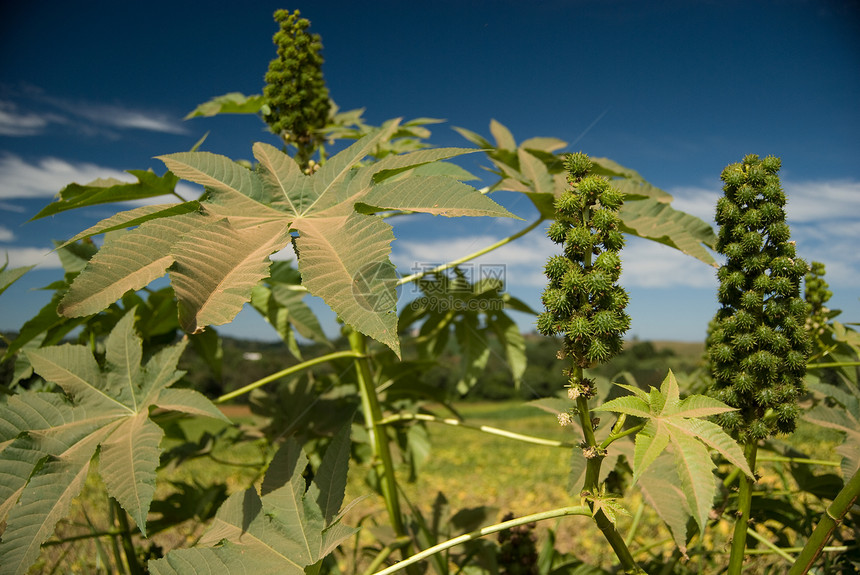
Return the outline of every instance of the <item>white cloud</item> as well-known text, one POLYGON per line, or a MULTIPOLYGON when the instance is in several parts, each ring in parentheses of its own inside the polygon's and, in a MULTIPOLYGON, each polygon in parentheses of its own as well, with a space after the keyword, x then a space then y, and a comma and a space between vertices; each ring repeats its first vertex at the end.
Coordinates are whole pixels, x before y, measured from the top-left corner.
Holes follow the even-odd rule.
POLYGON ((722 194, 718 184, 714 188, 704 187, 677 187, 667 190, 674 198, 672 202, 672 206, 677 209, 698 217, 704 221, 713 224, 715 213, 716 202, 722 194))
POLYGON ((14 154, 0 157, 0 198, 33 197, 50 197, 55 195, 64 187, 72 182, 87 183, 99 178, 114 178, 129 182, 136 181, 131 175, 121 171, 88 163, 73 164, 61 159, 50 157, 39 160, 37 164, 30 164, 14 154))
POLYGON ((13 232, 8 228, 4 226, 0 226, 0 242, 9 242, 13 240, 15 236, 13 232))
POLYGON ((621 251, 622 269, 621 284, 627 287, 659 288, 676 287, 717 287, 716 269, 675 249, 655 242, 634 237, 628 237, 626 247, 621 251))
POLYGON ((789 222, 795 222, 814 223, 826 220, 847 220, 860 224, 860 182, 844 180, 834 181, 787 181, 782 183, 788 199, 786 207, 786 211, 789 222))
MULTIPOLYGON (((134 183, 136 178, 126 172, 90 163, 71 163, 61 159, 50 157, 44 158, 32 164, 15 155, 8 154, 0 157, 0 199, 17 198, 52 197, 70 183, 87 184, 99 178, 112 178, 125 182, 134 183)), ((181 181, 176 188, 177 193, 187 200, 196 199, 200 194, 203 188, 181 181)), ((138 205, 170 202, 163 196, 124 203, 138 205)), ((11 204, 3 203, 4 209, 11 204)))
POLYGON ((5 252, 5 256, 9 258, 9 268, 33 265, 38 265, 41 269, 62 267, 58 254, 49 248, 29 247, 8 247, 0 246, 0 252, 5 252))

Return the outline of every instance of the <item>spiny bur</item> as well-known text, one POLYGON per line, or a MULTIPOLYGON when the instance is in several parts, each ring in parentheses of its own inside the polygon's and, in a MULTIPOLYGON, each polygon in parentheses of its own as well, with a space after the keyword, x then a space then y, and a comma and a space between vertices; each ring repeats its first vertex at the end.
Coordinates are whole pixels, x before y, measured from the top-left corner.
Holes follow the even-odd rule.
POLYGON ((296 162, 304 168, 309 166, 310 159, 315 149, 322 141, 321 129, 327 124, 331 105, 322 72, 323 59, 320 53, 322 45, 319 35, 306 32, 311 22, 301 17, 299 11, 276 10, 274 17, 281 27, 273 38, 279 56, 270 62, 265 78, 264 94, 269 111, 264 117, 272 132, 297 148, 296 162))
POLYGON ((620 221, 617 212, 623 201, 623 194, 602 177, 589 174, 592 164, 586 154, 567 154, 564 159, 569 187, 555 202, 556 218, 547 231, 550 240, 563 246, 563 255, 551 256, 545 267, 548 284, 542 296, 545 312, 538 317, 537 326, 540 333, 548 336, 563 335, 563 346, 559 357, 569 357, 578 368, 587 368, 607 361, 622 349, 623 337, 631 322, 625 311, 628 300, 627 292, 617 284, 621 271, 621 261, 618 253, 625 242, 619 228, 620 221))
POLYGON ((727 166, 721 174, 724 194, 717 203, 716 218, 719 229, 716 250, 727 258, 718 271, 720 307, 712 323, 707 341, 709 361, 714 380, 713 396, 738 410, 721 416, 722 426, 737 434, 739 440, 746 443, 761 440, 776 433, 788 433, 794 430, 798 413, 797 400, 803 389, 803 382, 809 350, 809 343, 805 325, 808 307, 799 294, 800 280, 808 270, 807 264, 796 255, 795 243, 791 241, 785 211, 786 198, 779 181, 780 160, 772 156, 761 159, 756 155, 747 155, 742 162, 727 166))

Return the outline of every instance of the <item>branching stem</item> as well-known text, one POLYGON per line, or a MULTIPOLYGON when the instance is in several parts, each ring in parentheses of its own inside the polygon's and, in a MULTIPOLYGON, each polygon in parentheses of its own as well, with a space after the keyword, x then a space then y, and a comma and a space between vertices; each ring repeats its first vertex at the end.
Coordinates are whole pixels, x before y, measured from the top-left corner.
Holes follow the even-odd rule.
POLYGON ((213 401, 218 404, 224 403, 234 398, 249 392, 268 383, 293 374, 308 368, 337 359, 346 358, 359 358, 364 356, 354 351, 342 351, 329 354, 305 361, 260 379, 241 388, 223 395, 213 401))
POLYGON ((493 244, 466 256, 446 263, 429 270, 424 270, 402 278, 398 281, 397 285, 402 285, 417 280, 426 275, 440 272, 479 257, 512 242, 528 233, 542 223, 545 220, 541 217, 525 228, 516 233, 493 244))

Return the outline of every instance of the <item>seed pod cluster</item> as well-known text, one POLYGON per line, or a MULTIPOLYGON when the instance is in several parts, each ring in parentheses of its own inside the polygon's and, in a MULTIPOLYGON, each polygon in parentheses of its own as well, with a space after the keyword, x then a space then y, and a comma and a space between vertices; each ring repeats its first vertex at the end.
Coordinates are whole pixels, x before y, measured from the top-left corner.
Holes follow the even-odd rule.
POLYGON ((623 194, 602 177, 589 174, 592 164, 586 154, 567 154, 564 160, 569 188, 555 201, 556 219, 546 232, 552 241, 563 246, 563 254, 550 257, 545 267, 548 284, 541 297, 546 310, 538 317, 537 326, 539 332, 548 336, 564 334, 561 357, 571 357, 577 367, 586 368, 608 360, 622 350, 622 337, 629 327, 630 320, 625 311, 629 298, 625 290, 617 284, 621 271, 619 252, 624 243, 617 212, 623 202, 623 194))
POLYGON ((299 11, 276 10, 273 17, 280 25, 280 30, 274 34, 273 41, 277 47, 278 58, 271 61, 265 79, 264 95, 269 109, 264 118, 271 131, 297 147, 296 162, 306 168, 315 148, 322 140, 319 132, 327 123, 331 104, 322 72, 323 59, 320 53, 322 45, 319 35, 306 32, 311 22, 301 17, 299 11))
POLYGON ((718 274, 719 284, 718 299, 721 306, 712 323, 707 342, 709 359, 714 381, 714 396, 738 410, 721 416, 723 427, 736 433, 742 442, 761 440, 777 432, 786 433, 793 431, 798 414, 797 399, 802 391, 809 346, 805 325, 807 305, 799 295, 800 280, 808 269, 807 264, 796 256, 794 242, 789 241, 791 231, 785 221, 785 196, 779 181, 780 160, 772 156, 761 159, 756 155, 748 155, 739 163, 726 166, 721 176, 724 194, 717 203, 716 216, 719 231, 716 249, 727 257, 718 274))
POLYGON ((824 304, 831 298, 833 294, 824 278, 826 272, 824 263, 818 262, 812 262, 810 271, 804 278, 805 289, 804 298, 809 306, 809 313, 806 324, 807 331, 815 336, 819 336, 824 334, 830 311, 824 304))

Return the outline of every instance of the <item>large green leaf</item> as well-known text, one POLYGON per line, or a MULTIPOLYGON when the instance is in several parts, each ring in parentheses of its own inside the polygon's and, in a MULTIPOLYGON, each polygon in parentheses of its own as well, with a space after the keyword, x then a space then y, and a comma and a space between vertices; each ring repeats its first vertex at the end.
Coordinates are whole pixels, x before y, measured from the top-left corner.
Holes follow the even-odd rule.
POLYGON ((108 241, 71 286, 59 309, 69 317, 96 313, 129 290, 139 289, 168 270, 179 300, 181 325, 190 332, 231 320, 252 294, 254 286, 267 275, 269 255, 294 241, 303 284, 311 294, 321 296, 345 322, 399 352, 394 309, 396 300, 394 267, 388 257, 393 236, 390 226, 372 211, 397 210, 453 216, 514 216, 478 191, 449 176, 423 173, 413 169, 474 150, 454 149, 420 150, 404 155, 390 155, 370 165, 355 167, 382 141, 398 129, 394 121, 378 132, 366 136, 330 159, 314 175, 305 174, 290 157, 268 144, 257 143, 252 148, 259 167, 253 172, 222 156, 201 152, 186 152, 161 157, 173 174, 205 186, 209 193, 200 203, 200 213, 191 211, 168 217, 163 212, 122 214, 98 224, 94 229, 111 229, 123 221, 158 215, 114 241, 108 241))
POLYGON ((318 563, 342 541, 354 534, 356 530, 340 524, 342 503, 350 452, 349 423, 336 436, 327 450, 310 486, 302 475, 308 462, 298 443, 292 437, 278 451, 271 463, 258 493, 255 488, 233 494, 220 508, 210 528, 199 541, 200 547, 171 551, 163 558, 149 563, 150 572, 156 575, 178 574, 183 575, 238 572, 260 574, 286 574, 303 575, 307 566, 318 563))
POLYGON ((696 394, 680 400, 678 383, 670 370, 659 391, 652 387, 650 393, 633 386, 618 384, 634 394, 608 401, 593 410, 621 413, 646 419, 646 425, 636 436, 633 462, 634 480, 638 480, 670 445, 674 453, 677 477, 693 515, 702 531, 713 503, 716 487, 713 472, 715 467, 707 448, 715 450, 749 476, 753 475, 739 445, 717 425, 701 418, 731 411, 730 407, 712 398, 696 394))
POLYGON ((8 524, 0 542, 0 573, 25 573, 38 556, 40 546, 52 533, 57 521, 67 513, 70 502, 80 491, 93 456, 100 447, 100 473, 108 492, 130 513, 144 534, 146 517, 155 489, 155 471, 159 462, 162 429, 148 418, 152 406, 227 419, 203 396, 191 390, 167 388, 183 375, 175 368, 186 342, 164 348, 143 363, 141 341, 133 329, 134 313, 131 309, 114 327, 105 344, 104 365, 100 365, 87 347, 68 344, 28 350, 26 354, 37 374, 61 387, 65 393, 41 393, 25 391, 0 404, 0 519, 8 524))
POLYGON ((162 176, 158 176, 150 171, 138 170, 127 171, 139 180, 135 183, 128 183, 113 178, 96 180, 86 185, 81 185, 76 183, 70 184, 60 191, 58 201, 49 204, 34 216, 31 221, 72 209, 107 203, 136 200, 172 194, 179 179, 169 172, 162 176))

